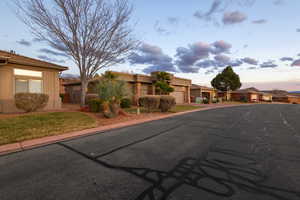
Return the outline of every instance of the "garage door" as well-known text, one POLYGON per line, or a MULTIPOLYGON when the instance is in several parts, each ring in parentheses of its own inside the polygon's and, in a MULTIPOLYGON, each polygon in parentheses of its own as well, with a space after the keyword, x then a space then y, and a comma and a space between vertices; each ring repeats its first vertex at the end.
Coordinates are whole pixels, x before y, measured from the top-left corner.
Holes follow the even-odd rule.
POLYGON ((183 104, 184 102, 184 92, 174 92, 171 94, 174 98, 175 97, 177 105, 178 104, 183 104))

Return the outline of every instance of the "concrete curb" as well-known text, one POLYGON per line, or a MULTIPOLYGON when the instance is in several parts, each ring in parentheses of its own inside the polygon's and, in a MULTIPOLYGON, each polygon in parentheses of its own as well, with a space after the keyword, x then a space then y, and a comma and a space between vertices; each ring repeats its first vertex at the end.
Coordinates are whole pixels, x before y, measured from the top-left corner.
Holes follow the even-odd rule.
POLYGON ((34 148, 51 144, 58 142, 77 138, 90 135, 101 133, 110 130, 122 128, 140 124, 153 121, 169 118, 181 115, 202 111, 217 109, 242 106, 256 105, 254 104, 239 104, 235 105, 226 105, 207 107, 202 108, 178 113, 163 115, 164 116, 150 117, 150 118, 124 122, 116 124, 108 125, 105 126, 82 130, 83 131, 77 131, 60 135, 58 135, 29 140, 21 142, 10 144, 0 146, 0 155, 8 154, 10 153, 17 152, 34 148))

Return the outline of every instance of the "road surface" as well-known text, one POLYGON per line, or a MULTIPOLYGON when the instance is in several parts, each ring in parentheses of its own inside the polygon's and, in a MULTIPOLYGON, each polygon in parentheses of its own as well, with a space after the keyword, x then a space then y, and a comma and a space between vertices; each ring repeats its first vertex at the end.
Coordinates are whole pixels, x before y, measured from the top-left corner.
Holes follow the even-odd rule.
POLYGON ((0 200, 202 200, 293 200, 300 199, 300 105, 254 105, 197 112, 175 117, 97 134, 90 136, 33 149, 0 157, 0 200))

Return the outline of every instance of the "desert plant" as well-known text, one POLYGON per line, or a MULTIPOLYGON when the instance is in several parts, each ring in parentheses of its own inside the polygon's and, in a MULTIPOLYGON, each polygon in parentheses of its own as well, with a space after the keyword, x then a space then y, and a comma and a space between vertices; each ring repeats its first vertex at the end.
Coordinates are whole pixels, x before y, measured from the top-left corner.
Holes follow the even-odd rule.
POLYGON ((166 112, 170 111, 172 107, 176 105, 176 101, 174 97, 172 96, 167 95, 164 95, 160 96, 160 103, 159 107, 161 111, 162 112, 166 112))
POLYGON ((121 101, 121 105, 120 103, 121 108, 130 108, 132 106, 132 102, 131 99, 127 98, 123 98, 121 101))
POLYGON ((19 93, 15 94, 15 104, 17 108, 26 112, 33 112, 39 110, 37 109, 42 109, 47 105, 49 98, 49 96, 45 94, 31 93, 19 93))
POLYGON ((101 99, 99 99, 95 98, 97 99, 92 99, 88 101, 88 105, 89 109, 91 112, 96 112, 94 113, 98 112, 101 112, 102 110, 102 103, 103 103, 101 99))
POLYGON ((140 97, 139 100, 139 105, 146 108, 148 111, 149 112, 153 111, 154 110, 159 108, 160 102, 160 96, 151 95, 147 95, 147 96, 140 97))
POLYGON ((103 75, 103 76, 99 81, 97 88, 99 98, 102 100, 104 116, 110 118, 116 116, 121 113, 123 112, 120 108, 120 104, 122 99, 126 96, 128 96, 127 87, 126 89, 126 84, 124 81, 116 80, 116 76, 112 76, 112 74, 111 73, 107 73, 103 75))

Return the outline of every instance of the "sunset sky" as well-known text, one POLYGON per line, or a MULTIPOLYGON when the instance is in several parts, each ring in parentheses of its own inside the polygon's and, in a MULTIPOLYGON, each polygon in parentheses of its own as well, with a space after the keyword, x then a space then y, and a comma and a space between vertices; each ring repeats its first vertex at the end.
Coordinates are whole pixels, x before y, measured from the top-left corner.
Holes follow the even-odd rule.
MULTIPOLYGON (((132 18, 132 24, 134 24, 136 38, 142 42, 141 46, 134 54, 129 57, 127 62, 107 69, 137 73, 147 73, 158 70, 170 71, 180 77, 192 79, 194 83, 210 86, 211 79, 227 65, 232 65, 234 69, 240 76, 245 87, 254 86, 260 89, 275 89, 300 90, 300 0, 192 0, 184 1, 180 0, 130 0, 134 6, 134 12, 132 18)), ((41 59, 71 67, 67 74, 76 74, 77 70, 75 65, 69 60, 58 52, 41 43, 36 41, 27 28, 15 15, 11 0, 0 0, 1 9, 0 16, 0 41, 2 50, 14 50, 19 54, 41 59)))

